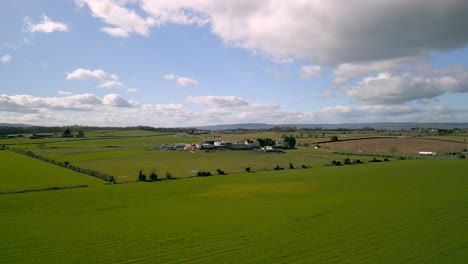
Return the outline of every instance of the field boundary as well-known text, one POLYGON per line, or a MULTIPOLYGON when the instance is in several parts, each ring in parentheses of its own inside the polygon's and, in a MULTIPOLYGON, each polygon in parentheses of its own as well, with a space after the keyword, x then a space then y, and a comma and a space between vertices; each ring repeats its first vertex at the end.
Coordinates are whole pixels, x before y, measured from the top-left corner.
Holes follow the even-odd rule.
POLYGON ((71 186, 55 187, 42 188, 36 189, 30 189, 15 191, 4 192, 0 192, 0 195, 15 194, 23 193, 36 192, 53 191, 60 190, 73 189, 90 187, 87 185, 75 185, 71 186))
POLYGON ((101 173, 98 171, 83 168, 72 165, 67 162, 61 162, 45 157, 38 155, 31 151, 26 151, 23 149, 10 148, 9 146, 5 146, 5 150, 6 150, 22 155, 32 158, 57 166, 76 172, 80 173, 106 181, 110 183, 115 183, 115 177, 107 174, 108 173, 101 173))

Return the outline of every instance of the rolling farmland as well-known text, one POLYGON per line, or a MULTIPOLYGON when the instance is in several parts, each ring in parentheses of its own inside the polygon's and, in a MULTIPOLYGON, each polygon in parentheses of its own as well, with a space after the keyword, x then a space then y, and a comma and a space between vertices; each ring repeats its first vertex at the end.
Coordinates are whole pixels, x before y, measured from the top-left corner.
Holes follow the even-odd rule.
POLYGON ((468 239, 466 235, 468 212, 467 176, 468 162, 461 160, 436 161, 404 161, 362 165, 267 172, 187 179, 154 183, 137 183, 118 185, 104 185, 81 189, 8 195, 0 196, 1 233, 0 248, 0 263, 127 263, 131 262, 148 263, 314 263, 464 263, 468 257, 468 239))
POLYGON ((103 184, 104 181, 62 168, 21 155, 7 151, 0 151, 0 160, 1 170, 0 183, 0 192, 8 192, 56 187, 66 187, 80 185, 95 185, 103 184))

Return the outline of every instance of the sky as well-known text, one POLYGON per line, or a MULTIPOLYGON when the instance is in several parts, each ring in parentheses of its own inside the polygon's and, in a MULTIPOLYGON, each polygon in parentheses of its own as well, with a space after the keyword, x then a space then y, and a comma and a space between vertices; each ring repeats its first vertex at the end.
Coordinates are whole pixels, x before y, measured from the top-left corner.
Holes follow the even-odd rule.
POLYGON ((2 0, 0 4, 0 123, 23 123, 46 126, 82 125, 87 126, 129 126, 180 127, 244 123, 294 124, 302 123, 311 124, 386 122, 468 122, 468 1, 464 0, 310 0, 257 0, 2 0))

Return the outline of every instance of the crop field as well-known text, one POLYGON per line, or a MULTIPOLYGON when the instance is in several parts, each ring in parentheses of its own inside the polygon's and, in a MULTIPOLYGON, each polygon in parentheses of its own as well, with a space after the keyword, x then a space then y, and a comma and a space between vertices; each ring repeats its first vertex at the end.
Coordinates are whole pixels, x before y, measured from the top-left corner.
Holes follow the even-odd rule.
POLYGON ((468 146, 465 142, 455 142, 440 140, 421 138, 382 138, 378 139, 366 139, 358 140, 340 141, 321 144, 323 147, 336 150, 338 149, 350 151, 355 153, 359 152, 359 150, 365 153, 383 153, 403 155, 408 155, 412 156, 417 155, 419 151, 427 151, 436 152, 440 155, 448 155, 452 152, 463 152, 468 146))
MULTIPOLYGON (((188 143, 196 143, 201 141, 205 138, 192 136, 142 131, 119 131, 106 130, 87 133, 86 138, 65 138, 61 141, 54 139, 50 141, 34 139, 10 139, 0 140, 0 144, 7 144, 11 147, 32 151, 36 154, 61 162, 68 162, 72 165, 105 173, 116 177, 117 182, 136 181, 140 168, 148 175, 153 169, 160 177, 164 177, 167 171, 175 177, 190 177, 196 175, 198 171, 208 171, 214 174, 220 169, 229 174, 245 172, 246 167, 256 171, 272 170, 277 166, 288 169, 291 163, 294 167, 320 167, 333 160, 344 160, 347 156, 324 151, 318 151, 311 149, 302 149, 288 150, 283 153, 266 153, 259 151, 232 151, 228 150, 184 152, 180 151, 165 151, 158 149, 161 144, 188 143)), ((280 134, 266 133, 240 135, 238 140, 244 139, 250 136, 254 138, 280 136, 280 134)), ((227 136, 220 136, 215 134, 205 136, 209 138, 221 137, 225 139, 232 139, 227 136)), ((361 156, 357 159, 370 160, 372 156, 361 156)))
POLYGON ((0 153, 0 165, 1 169, 0 180, 0 192, 7 192, 57 187, 64 187, 80 185, 95 185, 103 184, 104 181, 62 168, 34 159, 18 154, 3 150, 0 153))
POLYGON ((468 238, 467 233, 468 205, 468 163, 464 160, 410 160, 337 167, 328 167, 242 174, 157 182, 93 186, 88 188, 5 195, 0 195, 0 263, 451 263, 465 263, 468 258, 468 238))

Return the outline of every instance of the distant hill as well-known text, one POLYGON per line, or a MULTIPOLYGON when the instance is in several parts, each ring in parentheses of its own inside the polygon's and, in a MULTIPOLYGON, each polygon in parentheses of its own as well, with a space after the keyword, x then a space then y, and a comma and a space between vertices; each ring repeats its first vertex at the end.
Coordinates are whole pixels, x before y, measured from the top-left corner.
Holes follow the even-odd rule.
POLYGON ((443 129, 452 128, 468 128, 468 123, 419 123, 413 122, 401 123, 383 122, 381 123, 352 123, 330 124, 276 124, 254 123, 227 124, 225 125, 201 126, 196 127, 197 129, 210 130, 224 130, 247 129, 268 129, 272 128, 276 126, 282 127, 295 127, 299 129, 304 128, 308 128, 313 129, 317 128, 328 129, 359 129, 366 128, 381 129, 392 130, 409 129, 418 127, 425 128, 445 128, 443 129))
POLYGON ((34 125, 25 124, 17 123, 0 123, 0 126, 3 127, 34 127, 34 125))

